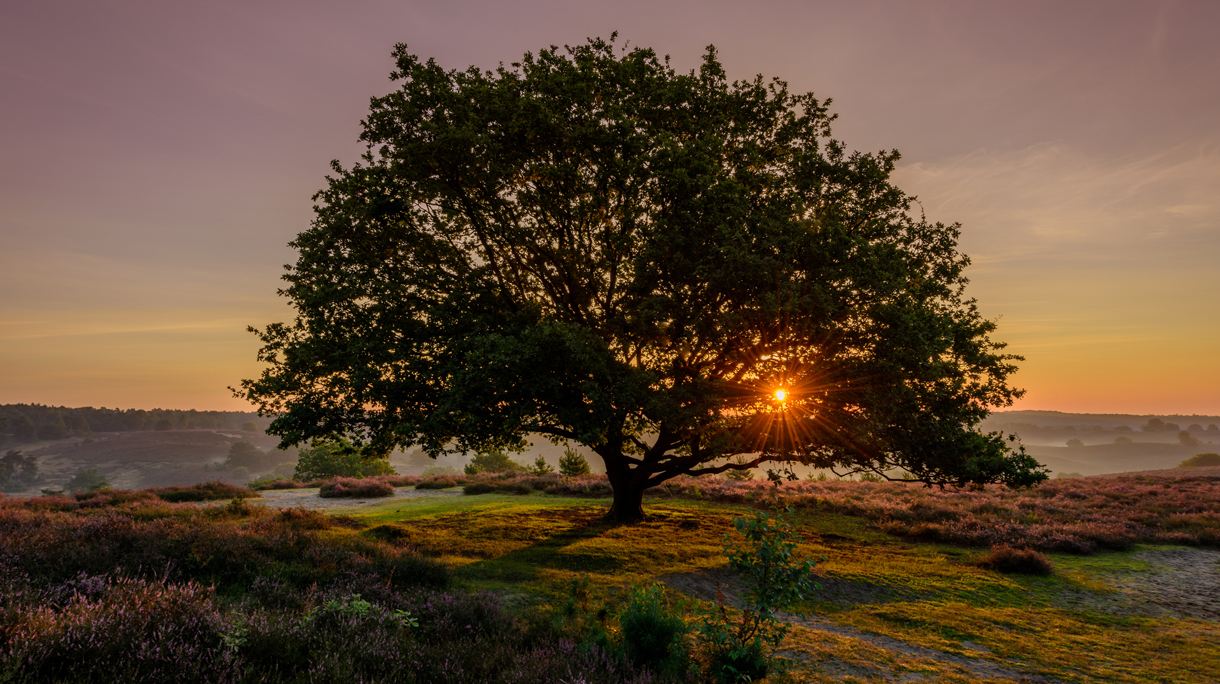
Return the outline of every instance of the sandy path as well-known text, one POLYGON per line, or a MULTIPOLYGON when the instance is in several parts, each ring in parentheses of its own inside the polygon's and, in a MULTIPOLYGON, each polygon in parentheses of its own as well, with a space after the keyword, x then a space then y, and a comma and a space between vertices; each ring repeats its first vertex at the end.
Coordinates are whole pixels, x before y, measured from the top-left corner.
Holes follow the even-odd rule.
POLYGON ((275 490, 267 490, 260 492, 260 498, 248 499, 249 503, 278 508, 303 508, 313 510, 344 509, 367 506, 397 499, 436 498, 459 496, 463 493, 462 487, 458 487, 442 490, 417 490, 412 486, 395 488, 393 497, 361 498, 320 498, 318 488, 275 490))

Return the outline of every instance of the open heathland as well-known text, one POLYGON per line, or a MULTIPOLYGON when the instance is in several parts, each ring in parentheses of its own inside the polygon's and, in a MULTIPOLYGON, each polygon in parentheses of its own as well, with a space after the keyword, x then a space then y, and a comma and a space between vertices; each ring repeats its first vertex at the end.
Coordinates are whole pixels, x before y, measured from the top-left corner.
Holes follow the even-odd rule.
POLYGON ((664 607, 692 626, 700 623, 719 599, 730 609, 742 606, 742 587, 727 566, 721 542, 748 510, 790 504, 803 539, 797 555, 816 560, 819 591, 796 612, 780 615, 792 627, 779 652, 789 666, 765 679, 776 682, 1044 681, 1049 682, 1211 682, 1220 677, 1220 612, 1212 598, 1219 589, 1220 477, 1195 476, 1055 480, 1032 490, 939 491, 904 483, 832 482, 739 482, 706 478, 670 482, 646 500, 647 521, 626 527, 605 523, 604 479, 517 476, 416 479, 415 495, 381 499, 327 499, 333 511, 277 510, 272 502, 241 497, 220 505, 172 504, 148 491, 78 500, 54 497, 0 501, 0 559, 4 580, 2 681, 576 681, 597 682, 681 680, 631 663, 619 622, 636 588, 662 583, 664 607))

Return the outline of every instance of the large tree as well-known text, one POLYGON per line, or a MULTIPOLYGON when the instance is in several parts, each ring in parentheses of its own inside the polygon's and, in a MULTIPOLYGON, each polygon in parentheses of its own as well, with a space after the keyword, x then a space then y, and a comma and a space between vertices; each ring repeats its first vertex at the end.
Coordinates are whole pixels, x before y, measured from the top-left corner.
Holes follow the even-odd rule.
POLYGON ((930 222, 912 213, 912 199, 888 181, 899 154, 850 152, 830 135, 829 101, 791 92, 779 79, 729 83, 712 47, 696 72, 678 73, 651 50, 616 48, 613 37, 562 50, 552 47, 492 71, 448 71, 397 46, 396 91, 372 100, 361 138, 368 146, 362 163, 335 171, 318 195, 314 224, 292 243, 300 257, 284 276, 297 319, 258 330, 266 370, 236 391, 275 419, 268 431, 288 443, 344 435, 372 456, 419 444, 430 454, 520 447, 530 434, 585 444, 603 459, 615 495, 611 516, 626 522, 641 517, 643 491, 679 474, 713 474, 775 461, 893 473, 937 484, 1001 482, 1020 487, 1046 478, 1037 463, 996 435, 974 430, 989 411, 1021 395, 1006 382, 1016 367, 964 291, 968 259, 956 249, 958 226, 930 222))

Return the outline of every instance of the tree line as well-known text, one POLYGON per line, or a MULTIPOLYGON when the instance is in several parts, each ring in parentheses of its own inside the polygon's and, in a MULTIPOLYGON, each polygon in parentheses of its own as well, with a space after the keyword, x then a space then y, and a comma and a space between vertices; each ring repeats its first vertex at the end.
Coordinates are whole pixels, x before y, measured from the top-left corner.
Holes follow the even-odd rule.
POLYGON ((36 404, 0 404, 0 430, 4 439, 19 442, 62 439, 74 434, 88 434, 94 432, 127 432, 177 429, 250 429, 261 431, 267 427, 267 421, 258 417, 255 412, 154 409, 150 410, 83 407, 74 408, 36 404))

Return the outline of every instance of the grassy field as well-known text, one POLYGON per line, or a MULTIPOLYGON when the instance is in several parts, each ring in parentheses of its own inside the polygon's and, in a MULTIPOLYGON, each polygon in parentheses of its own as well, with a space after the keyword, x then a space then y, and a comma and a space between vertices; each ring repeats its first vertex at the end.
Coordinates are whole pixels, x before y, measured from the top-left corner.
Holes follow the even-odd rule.
MULTIPOLYGON (((791 675, 795 681, 997 681, 1132 682, 1213 682, 1220 678, 1220 628, 1214 621, 1175 615, 1149 608, 1121 587, 1155 576, 1158 568, 1143 557, 1167 547, 1139 546, 1130 551, 1078 555, 1050 554, 1057 571, 1049 577, 1005 575, 972 565, 984 550, 906 540, 886 534, 861 518, 801 508, 796 515, 806 540, 800 551, 818 559, 824 592, 802 609, 807 619, 791 618, 796 626, 783 651, 795 663, 791 675)), ((679 500, 649 503, 647 523, 619 528, 602 522, 606 502, 535 494, 527 496, 485 494, 477 496, 405 499, 342 512, 364 526, 356 534, 414 547, 455 567, 459 583, 504 594, 521 609, 554 609, 568 599, 573 580, 587 577, 594 600, 616 605, 630 586, 660 581, 700 598, 712 598, 717 577, 731 590, 731 580, 722 570, 721 538, 732 532, 732 519, 748 511, 745 505, 679 500)))

